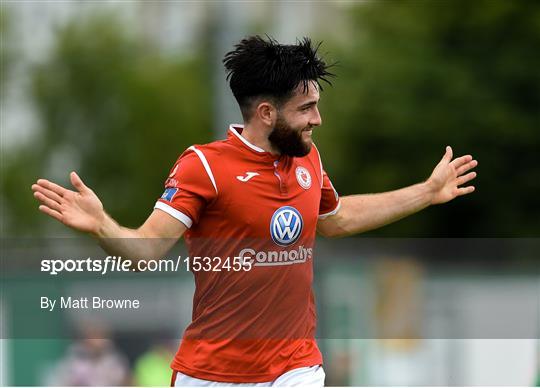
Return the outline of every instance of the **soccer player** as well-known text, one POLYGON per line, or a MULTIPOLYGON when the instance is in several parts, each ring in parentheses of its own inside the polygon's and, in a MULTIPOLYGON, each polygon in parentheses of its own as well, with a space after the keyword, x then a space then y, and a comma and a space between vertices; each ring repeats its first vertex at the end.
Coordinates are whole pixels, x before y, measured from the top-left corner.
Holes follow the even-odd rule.
POLYGON ((74 171, 70 176, 74 192, 41 178, 32 187, 35 196, 41 203, 39 210, 68 226, 95 236, 107 252, 125 257, 163 257, 180 237, 184 236, 191 257, 218 257, 208 266, 192 267, 196 283, 192 322, 186 330, 179 349, 172 363, 174 385, 218 385, 245 384, 265 386, 293 385, 324 386, 322 357, 315 341, 315 306, 312 291, 313 244, 317 230, 322 236, 345 236, 377 228, 407 216, 433 204, 440 204, 474 191, 474 186, 463 186, 477 175, 469 171, 478 164, 470 155, 454 158, 450 146, 426 182, 386 193, 339 197, 325 171, 319 154, 312 140, 312 130, 322 124, 318 104, 322 81, 327 82, 331 74, 309 39, 305 38, 294 45, 283 45, 270 38, 254 36, 242 40, 224 59, 231 89, 240 107, 245 124, 229 126, 227 139, 204 145, 191 146, 177 159, 165 183, 165 190, 148 219, 137 229, 123 228, 106 213, 100 200, 74 171), (211 270, 217 264, 222 265, 221 272, 211 270))

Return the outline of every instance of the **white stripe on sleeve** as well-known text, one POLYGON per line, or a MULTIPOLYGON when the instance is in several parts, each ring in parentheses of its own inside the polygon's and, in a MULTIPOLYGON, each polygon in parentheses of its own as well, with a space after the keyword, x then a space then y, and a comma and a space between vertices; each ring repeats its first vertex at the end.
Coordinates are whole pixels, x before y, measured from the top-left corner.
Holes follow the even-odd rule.
POLYGON ((190 217, 180 211, 165 203, 160 201, 157 201, 154 207, 154 209, 158 209, 163 211, 167 213, 184 224, 189 228, 192 226, 193 222, 190 217))
POLYGON ((218 191, 215 179, 208 162, 206 158, 202 152, 194 147, 195 146, 192 146, 187 149, 193 150, 197 155, 200 159, 212 183, 216 192, 218 195, 218 191))

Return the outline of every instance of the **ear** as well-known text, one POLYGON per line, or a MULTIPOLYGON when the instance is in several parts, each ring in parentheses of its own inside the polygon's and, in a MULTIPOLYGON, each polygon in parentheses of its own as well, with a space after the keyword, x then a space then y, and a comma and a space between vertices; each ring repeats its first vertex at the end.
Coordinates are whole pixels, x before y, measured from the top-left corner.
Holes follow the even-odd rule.
POLYGON ((256 114, 260 121, 262 121, 265 125, 269 126, 273 126, 277 117, 277 111, 275 107, 270 103, 265 100, 257 105, 255 114, 256 114))

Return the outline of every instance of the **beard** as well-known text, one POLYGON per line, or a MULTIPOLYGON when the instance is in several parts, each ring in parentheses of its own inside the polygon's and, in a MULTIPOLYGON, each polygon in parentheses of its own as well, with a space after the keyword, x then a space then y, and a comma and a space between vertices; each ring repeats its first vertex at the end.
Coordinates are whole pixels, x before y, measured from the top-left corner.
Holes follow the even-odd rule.
POLYGON ((307 155, 311 149, 311 142, 307 142, 302 139, 303 130, 298 130, 291 127, 282 116, 278 116, 274 128, 268 138, 273 147, 274 147, 283 155, 294 157, 302 157, 307 155))

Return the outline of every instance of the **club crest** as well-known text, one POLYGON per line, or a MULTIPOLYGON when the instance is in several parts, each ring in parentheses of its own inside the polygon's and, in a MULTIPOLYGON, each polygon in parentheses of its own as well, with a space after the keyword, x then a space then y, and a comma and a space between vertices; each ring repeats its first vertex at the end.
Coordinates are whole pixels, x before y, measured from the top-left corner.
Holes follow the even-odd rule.
POLYGON ((300 186, 306 190, 310 188, 311 186, 312 181, 311 176, 308 170, 302 166, 298 166, 295 171, 297 180, 300 186))

